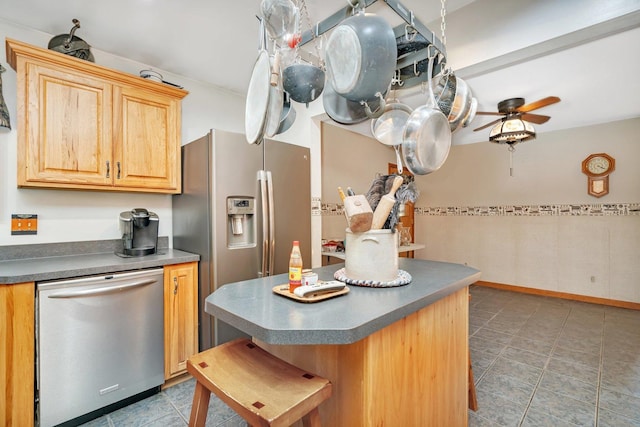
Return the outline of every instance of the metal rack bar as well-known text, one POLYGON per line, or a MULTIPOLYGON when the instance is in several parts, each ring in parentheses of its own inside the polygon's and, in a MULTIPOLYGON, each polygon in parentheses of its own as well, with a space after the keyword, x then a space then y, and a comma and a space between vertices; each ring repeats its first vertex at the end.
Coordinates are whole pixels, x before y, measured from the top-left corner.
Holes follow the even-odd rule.
MULTIPOLYGON (((442 42, 435 36, 434 32, 428 29, 420 20, 416 18, 412 11, 408 9, 397 0, 383 0, 389 7, 409 25, 415 29, 444 56, 446 56, 446 49, 442 42)), ((346 6, 315 25, 315 27, 304 32, 301 39, 300 46, 302 46, 309 42, 315 37, 317 37, 327 32, 336 26, 345 19, 351 16, 353 11, 352 7, 346 6)), ((365 8, 377 2, 377 0, 363 0, 365 8)), ((397 27, 393 30, 398 34, 398 28, 402 28, 402 32, 404 32, 404 27, 397 27)))
POLYGON ((434 32, 430 30, 416 18, 412 11, 409 10, 397 0, 384 0, 385 3, 399 16, 409 25, 416 29, 422 36, 424 36, 428 43, 434 45, 437 50, 444 56, 446 56, 446 49, 442 42, 435 36, 434 32))
MULTIPOLYGON (((317 37, 327 32, 336 26, 345 19, 352 16, 353 8, 349 6, 346 6, 322 21, 316 24, 315 28, 305 31, 302 36, 299 46, 302 46, 311 41, 315 37, 317 37)), ((363 0, 365 8, 375 3, 378 0, 363 0)))
MULTIPOLYGON (((446 61, 446 49, 441 40, 413 14, 414 13, 397 0, 384 0, 384 2, 406 23, 393 28, 396 39, 405 36, 406 26, 409 26, 419 33, 427 41, 427 46, 433 45, 442 56, 442 61, 434 65, 434 75, 440 72, 443 65, 446 61)), ((317 23, 314 28, 309 29, 302 34, 300 46, 307 44, 315 38, 327 32, 339 24, 345 19, 353 15, 353 9, 350 5, 342 8, 325 19, 317 23)), ((416 51, 405 54, 398 58, 396 70, 400 70, 413 65, 428 58, 428 48, 424 48, 416 51)), ((426 72, 417 75, 401 76, 401 88, 407 88, 420 84, 427 79, 426 72)), ((376 0, 360 0, 361 4, 366 8, 378 1, 376 0)))

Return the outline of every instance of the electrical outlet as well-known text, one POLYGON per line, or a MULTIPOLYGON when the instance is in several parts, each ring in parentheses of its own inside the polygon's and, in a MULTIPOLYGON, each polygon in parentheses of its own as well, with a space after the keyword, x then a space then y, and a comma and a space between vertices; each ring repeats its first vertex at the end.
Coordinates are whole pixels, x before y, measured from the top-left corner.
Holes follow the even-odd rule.
POLYGON ((37 214, 11 214, 11 235, 37 235, 37 214))

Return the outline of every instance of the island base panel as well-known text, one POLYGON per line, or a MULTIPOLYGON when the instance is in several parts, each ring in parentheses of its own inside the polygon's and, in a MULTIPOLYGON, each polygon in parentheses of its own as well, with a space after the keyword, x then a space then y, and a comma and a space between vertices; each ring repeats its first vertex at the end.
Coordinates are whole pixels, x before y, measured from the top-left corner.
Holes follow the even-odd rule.
POLYGON ((258 344, 273 354, 295 365, 329 379, 333 385, 333 396, 319 407, 323 425, 338 426, 423 426, 427 425, 466 426, 468 418, 468 289, 466 287, 412 314, 353 344, 341 345, 272 345, 257 340, 258 344))

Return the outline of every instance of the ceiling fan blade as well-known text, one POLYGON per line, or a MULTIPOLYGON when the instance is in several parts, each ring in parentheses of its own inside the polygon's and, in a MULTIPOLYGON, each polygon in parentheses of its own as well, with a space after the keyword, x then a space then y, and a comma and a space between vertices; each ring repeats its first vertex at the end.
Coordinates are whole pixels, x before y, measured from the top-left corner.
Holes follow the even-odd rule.
POLYGON ((483 112, 479 111, 475 113, 477 114, 475 115, 492 115, 501 116, 505 115, 503 113, 495 112, 483 112))
POLYGON ((522 106, 516 109, 516 111, 524 113, 538 109, 555 103, 560 102, 560 97, 550 96, 528 104, 522 106))
POLYGON ((521 115, 522 120, 533 123, 538 124, 542 124, 547 122, 550 118, 550 116, 541 115, 535 114, 525 113, 521 115))
POLYGON ((497 123, 498 123, 503 119, 497 119, 482 126, 475 129, 474 130, 474 131, 478 131, 489 127, 496 124, 497 123))

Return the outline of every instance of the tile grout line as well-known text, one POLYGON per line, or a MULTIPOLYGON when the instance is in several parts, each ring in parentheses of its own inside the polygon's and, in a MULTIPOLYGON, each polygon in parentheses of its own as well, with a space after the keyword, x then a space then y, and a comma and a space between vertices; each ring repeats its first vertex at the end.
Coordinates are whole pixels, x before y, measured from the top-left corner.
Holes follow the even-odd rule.
MULTIPOLYGON (((565 317, 560 331, 556 337, 549 353, 546 361, 543 367, 539 378, 534 387, 533 392, 526 407, 518 426, 521 427, 526 419, 526 416, 530 408, 531 404, 549 364, 555 349, 566 326, 569 317, 573 309, 574 308, 570 307, 565 317)), ((539 304, 536 314, 540 308, 541 304, 539 304)))
POLYGON ((603 318, 601 334, 601 343, 599 363, 598 376, 596 392, 596 398, 594 420, 594 426, 597 427, 599 423, 599 403, 604 365, 604 360, 605 332, 607 316, 606 309, 603 313, 603 318))
MULTIPOLYGON (((479 384, 484 377, 491 369, 506 350, 509 345, 515 334, 508 334, 513 337, 506 343, 505 348, 498 353, 493 360, 487 367, 480 376, 475 383, 479 385, 479 384)), ((483 327, 487 326, 489 322, 495 318, 501 313, 505 310, 505 308, 508 303, 504 303, 499 311, 494 314, 491 318, 485 321, 482 326, 483 327)), ((492 423, 492 421, 488 419, 476 414, 477 417, 487 421, 492 423)), ((538 311, 536 310, 527 317, 527 321, 538 311)), ((518 425, 520 426, 523 421, 526 410, 524 411, 523 417, 518 425)), ((525 322, 516 333, 520 331, 526 322, 525 322)), ((511 298, 512 301, 514 298, 511 298)))
MULTIPOLYGON (((479 385, 481 381, 487 373, 493 366, 504 350, 504 349, 499 353, 498 353, 491 363, 487 367, 477 379, 474 378, 474 384, 479 385)), ((468 337, 470 338, 477 333, 481 328, 486 327, 491 320, 492 320, 500 313, 504 310, 504 304, 501 309, 497 312, 493 314, 490 319, 485 320, 481 327, 476 330, 473 334, 468 337)), ((479 415, 475 414, 478 418, 491 422, 493 422, 479 415)))
POLYGON ((169 396, 165 394, 166 397, 170 404, 177 413, 180 418, 188 425, 189 421, 190 420, 186 419, 185 418, 181 412, 177 407, 171 398, 169 398, 169 396))

